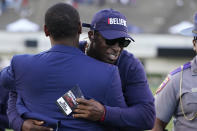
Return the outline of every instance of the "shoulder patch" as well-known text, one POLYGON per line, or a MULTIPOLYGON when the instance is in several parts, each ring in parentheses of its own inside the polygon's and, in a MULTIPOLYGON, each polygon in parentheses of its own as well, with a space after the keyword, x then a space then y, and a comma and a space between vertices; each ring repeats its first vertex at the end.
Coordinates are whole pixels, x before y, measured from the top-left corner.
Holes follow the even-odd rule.
POLYGON ((159 87, 156 91, 156 95, 157 94, 166 86, 170 79, 169 76, 167 76, 164 81, 163 81, 159 87))
MULTIPOLYGON (((173 75, 181 71, 181 67, 178 67, 178 68, 174 70, 171 72, 170 71, 170 75, 173 75)), ((183 70, 187 69, 191 67, 191 62, 188 62, 183 65, 183 70)))

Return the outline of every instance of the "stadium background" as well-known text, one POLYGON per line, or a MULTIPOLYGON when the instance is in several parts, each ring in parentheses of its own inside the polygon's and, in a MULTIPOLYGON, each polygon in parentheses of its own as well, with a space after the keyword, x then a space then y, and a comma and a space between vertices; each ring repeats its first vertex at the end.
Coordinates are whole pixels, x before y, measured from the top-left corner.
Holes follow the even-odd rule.
MULTIPOLYGON (((78 0, 79 3, 71 3, 78 1, 76 0, 27 0, 17 10, 14 4, 13 5, 14 0, 7 0, 7 4, 6 9, 0 11, 0 39, 1 43, 0 50, 0 66, 1 68, 7 65, 12 55, 24 53, 36 53, 45 49, 49 48, 49 42, 43 38, 42 27, 44 23, 44 14, 48 7, 58 2, 66 2, 74 5, 78 10, 80 14, 82 22, 90 23, 93 15, 99 10, 105 8, 113 8, 125 14, 128 20, 127 22, 131 36, 136 40, 135 44, 129 46, 127 50, 131 52, 142 61, 145 67, 152 92, 155 93, 156 88, 160 85, 167 73, 171 71, 180 65, 185 63, 193 57, 195 53, 191 53, 192 47, 192 43, 191 45, 192 38, 180 36, 177 32, 170 33, 169 28, 183 21, 187 21, 192 23, 193 16, 196 11, 197 5, 197 0, 125 0, 78 0), (5 30, 8 24, 21 18, 25 18, 35 23, 40 27, 38 32, 9 32, 5 30)), ((87 37, 85 28, 82 40, 87 37)), ((171 122, 168 126, 169 131, 172 129, 172 125, 171 122)))

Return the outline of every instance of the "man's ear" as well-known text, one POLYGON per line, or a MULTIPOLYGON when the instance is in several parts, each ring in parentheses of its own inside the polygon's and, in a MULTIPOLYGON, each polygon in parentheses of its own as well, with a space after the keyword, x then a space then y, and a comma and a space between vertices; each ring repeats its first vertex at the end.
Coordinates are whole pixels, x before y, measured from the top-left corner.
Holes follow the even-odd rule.
POLYGON ((46 25, 44 25, 44 29, 45 35, 46 36, 48 37, 50 34, 46 25))
POLYGON ((93 31, 89 31, 88 34, 88 35, 90 42, 93 42, 94 40, 94 35, 93 31))
POLYGON ((196 53, 197 51, 197 45, 196 40, 193 40, 193 49, 196 53))

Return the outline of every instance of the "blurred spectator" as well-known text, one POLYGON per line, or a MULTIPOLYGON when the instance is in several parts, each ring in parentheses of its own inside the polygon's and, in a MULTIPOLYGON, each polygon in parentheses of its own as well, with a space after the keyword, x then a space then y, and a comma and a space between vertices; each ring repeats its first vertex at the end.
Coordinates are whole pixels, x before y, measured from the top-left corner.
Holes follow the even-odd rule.
POLYGON ((5 0, 6 5, 6 9, 9 8, 15 8, 15 2, 16 4, 15 0, 5 0))
POLYGON ((106 0, 99 0, 99 3, 98 4, 100 7, 105 5, 106 4, 106 0))
POLYGON ((10 8, 14 8, 16 13, 19 13, 21 17, 25 17, 31 15, 31 11, 28 9, 29 1, 27 0, 6 0, 9 2, 6 2, 10 4, 8 4, 10 8))
POLYGON ((77 9, 78 7, 79 0, 73 0, 72 2, 72 6, 77 9))
POLYGON ((136 0, 130 0, 132 5, 136 5, 136 0))
POLYGON ((28 6, 29 2, 28 0, 22 0, 20 12, 20 15, 23 17, 30 15, 29 14, 28 6))
POLYGON ((113 3, 118 3, 119 0, 110 0, 110 3, 115 4, 113 3))
POLYGON ((0 16, 6 9, 6 0, 1 0, 0 3, 1 1, 0 6, 0 16))
POLYGON ((184 5, 184 1, 182 0, 176 0, 176 2, 177 6, 181 6, 180 7, 184 5))
POLYGON ((87 0, 87 4, 91 5, 94 4, 94 0, 87 0))
POLYGON ((129 24, 128 23, 128 27, 126 28, 128 28, 128 32, 131 33, 136 34, 143 33, 143 30, 137 26, 129 24))
POLYGON ((136 0, 120 0, 120 3, 123 5, 136 5, 136 0))
POLYGON ((21 8, 21 6, 22 0, 14 0, 14 7, 16 12, 19 12, 21 8))
POLYGON ((120 2, 122 5, 126 5, 130 4, 130 0, 120 0, 120 2))

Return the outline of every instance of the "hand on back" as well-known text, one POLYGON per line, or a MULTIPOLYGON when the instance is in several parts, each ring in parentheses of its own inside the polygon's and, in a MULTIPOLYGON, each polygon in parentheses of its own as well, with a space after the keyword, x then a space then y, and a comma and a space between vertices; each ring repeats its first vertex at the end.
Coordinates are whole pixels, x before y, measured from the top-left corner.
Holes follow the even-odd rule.
POLYGON ((25 120, 22 126, 22 131, 53 131, 53 129, 51 128, 42 126, 44 123, 44 121, 35 120, 31 119, 26 119, 28 120, 25 120))

